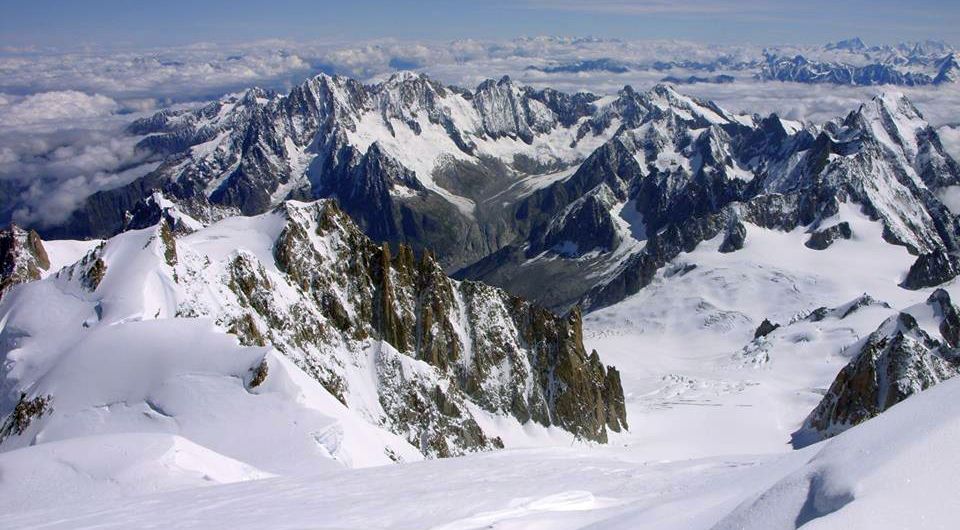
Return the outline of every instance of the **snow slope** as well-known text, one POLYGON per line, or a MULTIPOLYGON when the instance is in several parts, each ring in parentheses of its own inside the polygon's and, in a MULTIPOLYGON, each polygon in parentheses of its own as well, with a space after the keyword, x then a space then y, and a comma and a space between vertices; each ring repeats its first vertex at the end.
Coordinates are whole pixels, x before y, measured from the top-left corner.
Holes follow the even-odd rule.
MULTIPOLYGON (((205 319, 179 319, 166 299, 171 273, 154 259, 139 262, 135 249, 163 253, 152 231, 131 231, 111 241, 102 252, 111 271, 153 280, 133 282, 104 278, 95 300, 76 288, 68 270, 11 292, 3 307, 3 338, 19 345, 9 355, 26 358, 10 376, 34 394, 60 395, 52 412, 7 443, 35 445, 0 453, 0 487, 5 527, 85 528, 252 526, 262 527, 411 528, 794 528, 801 522, 813 527, 946 528, 959 510, 946 483, 959 463, 949 449, 960 428, 960 381, 948 381, 833 439, 794 452, 789 440, 860 341, 900 308, 915 312, 929 291, 908 291, 897 286, 913 258, 903 248, 883 242, 881 224, 844 205, 833 222, 850 222, 854 236, 817 252, 802 245, 809 235, 801 228, 786 233, 746 224, 745 246, 735 253, 718 253, 722 235, 671 261, 647 288, 618 304, 585 316, 586 343, 620 366, 633 430, 612 437, 609 446, 571 444, 570 438, 480 414, 484 429, 497 429, 510 450, 418 463, 416 449, 359 419, 287 359, 266 347, 242 347, 205 319), (753 331, 765 317, 782 326, 756 340, 753 331), (389 450, 409 463, 361 470, 347 469, 389 461, 389 450), (90 324, 43 334, 48 320, 90 324), (262 385, 251 386, 256 370, 265 358, 270 374, 262 385), (864 291, 877 301, 860 304, 864 291)), ((178 240, 180 260, 207 259, 214 265, 234 256, 236 237, 269 268, 270 244, 283 224, 270 216, 230 219, 178 240)))
MULTIPOLYGON (((0 342, 5 359, 1 387, 5 410, 12 410, 19 400, 49 397, 47 409, 30 415, 15 430, 1 433, 4 453, 0 453, 0 485, 6 502, 18 506, 46 481, 60 486, 50 490, 62 500, 72 496, 128 494, 206 483, 230 482, 279 474, 313 473, 343 467, 361 467, 422 459, 421 453, 401 438, 372 425, 345 406, 285 356, 268 346, 243 346, 210 318, 179 318, 178 299, 184 295, 175 270, 164 262, 164 246, 156 228, 127 232, 92 250, 86 257, 37 281, 13 289, 0 306, 0 342), (95 255, 107 271, 93 290, 88 289, 95 255)), ((71 242, 50 244, 54 264, 61 263, 85 246, 71 242)))
MULTIPOLYGON (((626 426, 618 377, 582 348, 579 317, 560 318, 490 286, 451 281, 428 255, 415 262, 408 248, 392 261, 388 249, 370 241, 332 202, 291 203, 260 216, 231 218, 176 238, 166 218, 152 228, 130 230, 102 242, 50 244, 55 264, 65 263, 83 247, 90 249, 73 263, 33 281, 13 287, 0 304, 0 455, 17 449, 24 462, 34 460, 47 478, 64 472, 62 499, 90 494, 125 495, 195 484, 267 476, 312 474, 342 467, 359 468, 513 446, 568 444, 580 439, 603 441, 626 426), (85 448, 112 443, 122 456, 114 467, 103 455, 84 461, 85 448), (402 335, 376 320, 396 305, 396 328, 432 328, 429 333, 402 335), (187 463, 165 463, 169 452, 186 455, 187 463), (152 435, 148 451, 134 435, 152 435), (427 316, 418 313, 422 299, 431 303, 427 316), (576 407, 590 403, 593 412, 581 415, 576 407)), ((16 466, 2 486, 16 500, 25 494, 15 479, 26 468, 16 466)))
POLYGON ((760 529, 800 527, 814 529, 825 528, 951 528, 955 526, 960 504, 953 487, 960 462, 951 450, 960 435, 960 410, 957 405, 960 394, 960 380, 951 380, 911 398, 892 408, 873 421, 869 421, 826 443, 818 445, 803 453, 808 457, 802 466, 747 501, 718 524, 716 528, 760 529))
POLYGON ((41 444, 0 454, 0 488, 5 493, 0 500, 0 508, 5 513, 55 506, 74 499, 103 498, 118 498, 164 491, 268 478, 275 476, 196 444, 178 435, 146 433, 125 433, 84 437, 41 444))
POLYGON ((29 317, 51 313, 65 300, 45 291, 45 296, 21 303, 5 322, 6 337, 20 331, 23 346, 12 351, 7 359, 18 364, 11 376, 33 395, 54 395, 54 408, 19 436, 5 439, 5 449, 101 434, 151 432, 177 434, 208 449, 271 472, 287 473, 323 470, 341 465, 358 466, 390 463, 387 448, 406 459, 418 459, 420 454, 406 443, 360 420, 287 359, 268 348, 239 347, 234 338, 218 331, 210 320, 194 319, 133 320, 42 340, 55 334, 32 335, 29 317), (262 385, 251 387, 253 375, 264 361, 271 374, 262 385))
POLYGON ((881 223, 871 221, 854 208, 842 207, 837 219, 850 223, 855 234, 852 240, 840 240, 822 252, 803 246, 808 235, 801 227, 789 233, 748 225, 744 248, 734 253, 718 253, 723 235, 701 244, 693 252, 681 254, 658 273, 652 284, 620 303, 585 316, 586 343, 622 369, 624 387, 632 422, 635 445, 652 459, 669 459, 788 450, 791 432, 795 431, 851 356, 847 348, 870 333, 896 310, 875 304, 844 319, 828 319, 818 322, 799 321, 775 331, 762 344, 751 344, 756 329, 765 318, 784 325, 820 307, 834 308, 851 302, 865 293, 898 309, 923 302, 930 291, 914 292, 897 286, 913 259, 904 249, 883 242, 881 223))
POLYGON ((762 528, 772 530, 802 528, 952 528, 960 508, 952 484, 960 460, 951 449, 960 433, 960 380, 952 380, 899 404, 881 416, 828 441, 784 456, 733 456, 660 463, 642 462, 624 448, 517 450, 357 471, 338 470, 316 477, 278 478, 131 498, 121 503, 98 499, 81 505, 51 507, 6 515, 6 528, 52 528, 206 527, 257 528, 405 528, 460 529, 483 528, 590 528, 619 529, 762 528))

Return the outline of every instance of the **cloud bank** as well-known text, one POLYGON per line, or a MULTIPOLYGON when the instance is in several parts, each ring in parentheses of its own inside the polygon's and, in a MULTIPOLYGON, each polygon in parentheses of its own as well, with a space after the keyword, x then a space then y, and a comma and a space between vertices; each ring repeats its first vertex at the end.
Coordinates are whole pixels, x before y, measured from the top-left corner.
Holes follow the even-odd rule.
POLYGON ((147 162, 144 153, 135 153, 136 138, 122 132, 131 115, 121 114, 122 106, 111 98, 100 95, 90 95, 77 91, 54 91, 22 96, 0 95, 0 215, 0 219, 32 226, 39 226, 64 220, 84 198, 97 191, 124 184, 146 173, 157 164, 147 162))

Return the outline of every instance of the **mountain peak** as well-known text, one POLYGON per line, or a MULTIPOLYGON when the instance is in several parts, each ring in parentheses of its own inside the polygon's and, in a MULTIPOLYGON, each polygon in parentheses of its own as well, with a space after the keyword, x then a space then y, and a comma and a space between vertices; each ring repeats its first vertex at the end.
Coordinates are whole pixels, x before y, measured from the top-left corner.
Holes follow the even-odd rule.
POLYGON ((960 80, 960 54, 953 52, 943 58, 939 63, 939 68, 937 76, 934 80, 934 84, 954 83, 960 80))
POLYGON ((902 92, 898 91, 887 91, 876 95, 872 98, 872 102, 892 113, 906 115, 912 118, 923 118, 918 109, 912 103, 908 96, 902 92))
POLYGON ((410 85, 425 84, 433 85, 438 83, 430 78, 427 74, 408 70, 403 70, 391 74, 381 85, 385 87, 393 87, 410 85))
POLYGON ((854 52, 866 51, 867 47, 860 37, 854 37, 852 38, 846 39, 833 43, 828 44, 824 47, 828 50, 842 50, 854 52))
POLYGON ((924 118, 920 112, 903 92, 895 91, 888 91, 877 94, 868 101, 862 104, 857 111, 851 113, 843 123, 847 126, 877 132, 880 128, 890 131, 896 131, 896 137, 908 131, 912 132, 926 125, 924 118))
POLYGON ((651 88, 650 92, 654 94, 666 97, 675 98, 680 97, 680 94, 672 84, 668 83, 664 83, 660 82, 662 83, 658 83, 651 88))

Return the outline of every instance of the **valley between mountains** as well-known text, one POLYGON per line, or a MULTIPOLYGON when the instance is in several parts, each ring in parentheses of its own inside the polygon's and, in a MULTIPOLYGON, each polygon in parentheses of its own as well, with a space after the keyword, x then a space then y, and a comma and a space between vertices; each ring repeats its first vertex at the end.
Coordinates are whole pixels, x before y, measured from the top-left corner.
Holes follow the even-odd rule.
POLYGON ((245 527, 298 528, 765 528, 910 527, 949 528, 960 509, 951 485, 960 461, 951 449, 960 433, 960 286, 960 220, 951 200, 960 185, 960 169, 920 110, 900 93, 884 92, 824 124, 735 113, 666 85, 601 95, 529 88, 504 77, 464 89, 404 71, 373 85, 321 73, 282 93, 253 88, 199 107, 162 111, 128 125, 156 169, 124 186, 95 193, 62 223, 0 231, 0 526, 15 528, 245 527))

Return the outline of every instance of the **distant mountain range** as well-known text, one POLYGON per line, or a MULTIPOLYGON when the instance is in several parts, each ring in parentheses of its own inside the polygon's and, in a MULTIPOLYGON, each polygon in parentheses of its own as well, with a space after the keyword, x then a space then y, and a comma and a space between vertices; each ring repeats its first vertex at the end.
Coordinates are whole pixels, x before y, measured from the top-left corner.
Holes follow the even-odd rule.
POLYGON ((738 245, 738 226, 746 220, 773 228, 826 225, 841 201, 855 201, 885 223, 888 240, 921 255, 958 249, 958 228, 936 191, 960 184, 960 170, 919 112, 903 96, 879 96, 843 118, 820 125, 730 113, 712 103, 685 96, 664 84, 642 93, 628 87, 608 97, 518 86, 508 78, 484 81, 474 90, 445 86, 422 75, 401 73, 378 85, 364 85, 348 78, 319 75, 283 95, 253 89, 195 110, 165 111, 132 124, 131 131, 146 135, 139 147, 167 158, 158 169, 128 185, 93 195, 65 224, 46 231, 45 236, 101 237, 157 223, 165 200, 199 224, 234 215, 262 214, 284 199, 334 198, 370 237, 434 252, 443 266, 460 277, 482 279, 561 310, 579 302, 591 307, 613 303, 643 286, 644 278, 681 250, 719 232, 727 233, 732 250, 738 245), (518 267, 539 274, 517 276, 518 267))
POLYGON ((937 41, 914 42, 870 47, 857 37, 815 48, 775 47, 764 50, 763 56, 752 60, 736 59, 722 55, 714 59, 696 60, 655 61, 648 63, 635 63, 607 58, 602 58, 539 66, 529 66, 528 70, 536 70, 548 73, 577 73, 601 71, 616 74, 637 71, 655 70, 664 72, 679 70, 688 72, 682 76, 675 74, 665 77, 663 81, 679 84, 702 83, 723 83, 731 81, 731 73, 742 72, 757 79, 806 83, 823 83, 860 86, 881 85, 918 86, 954 83, 960 74, 957 53, 951 45, 937 41), (691 75, 689 72, 727 72, 711 76, 691 75))
POLYGON ((880 62, 872 62, 862 65, 849 64, 837 61, 823 61, 809 60, 800 54, 791 58, 768 54, 765 64, 757 77, 761 79, 807 83, 827 83, 847 85, 891 85, 912 86, 935 85, 955 82, 960 74, 960 67, 957 54, 952 51, 945 55, 932 56, 911 54, 907 57, 892 50, 889 55, 880 62))

